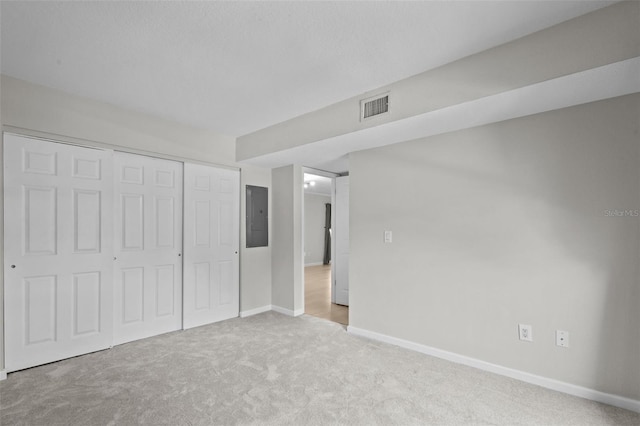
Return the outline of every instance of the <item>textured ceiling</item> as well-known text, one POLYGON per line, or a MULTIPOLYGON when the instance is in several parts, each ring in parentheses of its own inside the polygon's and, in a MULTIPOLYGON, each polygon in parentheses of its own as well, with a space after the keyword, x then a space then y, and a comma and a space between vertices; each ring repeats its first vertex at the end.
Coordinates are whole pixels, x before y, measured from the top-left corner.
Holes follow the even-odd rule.
POLYGON ((308 173, 304 173, 304 194, 313 194, 331 196, 332 186, 332 178, 327 177, 308 173))
POLYGON ((2 1, 0 5, 1 23, 1 69, 4 74, 90 98, 234 136, 240 136, 483 50, 610 4, 605 1, 518 1, 496 2, 476 1, 396 2, 171 2, 17 2, 2 1))

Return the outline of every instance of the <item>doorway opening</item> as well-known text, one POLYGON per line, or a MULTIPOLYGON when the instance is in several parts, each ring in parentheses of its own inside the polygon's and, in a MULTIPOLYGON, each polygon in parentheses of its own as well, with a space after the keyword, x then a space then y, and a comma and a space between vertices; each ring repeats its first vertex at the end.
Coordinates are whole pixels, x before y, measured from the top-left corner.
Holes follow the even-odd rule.
POLYGON ((345 325, 348 325, 349 313, 349 306, 339 305, 331 302, 331 265, 315 265, 313 266, 305 266, 304 281, 305 279, 305 313, 309 315, 325 319, 345 325))
POLYGON ((335 175, 329 174, 318 174, 305 172, 304 176, 303 241, 305 314, 336 322, 346 326, 348 323, 349 307, 335 303, 335 263, 333 253, 335 249, 334 237, 335 211, 335 175))

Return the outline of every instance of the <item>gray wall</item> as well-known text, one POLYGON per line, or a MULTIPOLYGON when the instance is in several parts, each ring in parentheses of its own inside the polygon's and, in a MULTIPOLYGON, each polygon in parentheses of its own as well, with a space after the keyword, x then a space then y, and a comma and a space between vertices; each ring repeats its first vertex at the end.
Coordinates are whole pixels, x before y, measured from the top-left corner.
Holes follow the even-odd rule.
POLYGON ((273 210, 272 221, 273 225, 272 270, 272 305, 277 308, 282 308, 289 314, 297 315, 302 313, 304 308, 302 240, 302 234, 303 172, 301 166, 291 165, 272 170, 272 185, 273 191, 272 200, 273 210))
MULTIPOLYGON (((3 129, 65 141, 99 146, 120 147, 124 150, 163 157, 205 162, 227 166, 235 166, 235 138, 193 128, 151 116, 119 108, 32 84, 2 75, 0 82, 0 118, 3 129)), ((245 249, 244 234, 241 234, 241 281, 240 308, 244 311, 271 305, 271 248, 245 249)), ((241 183, 270 187, 270 170, 252 167, 242 167, 241 174, 241 183)), ((4 328, 2 306, 0 302, 0 334, 4 328)), ((241 229, 244 230, 244 205, 241 205, 241 229)), ((0 336, 0 357, 4 354, 2 334, 0 336)), ((0 282, 0 300, 4 285, 0 282)), ((0 359, 0 370, 5 364, 0 359)), ((0 225, 4 219, 0 217, 0 225)), ((0 255, 1 263, 4 255, 0 255)))
POLYGON ((351 194, 350 325, 553 379, 640 401, 640 219, 636 215, 640 206, 640 94, 631 95, 392 146, 354 153, 350 157, 351 194), (517 336, 517 323, 532 324, 534 343, 520 342, 517 336), (570 331, 570 349, 555 346, 555 329, 570 331), (610 218, 611 210, 632 210, 631 216, 610 218), (383 230, 393 230, 393 244, 383 244, 383 230))
POLYGON ((331 202, 331 197, 319 194, 304 193, 304 261, 305 265, 323 264, 324 254, 325 224, 326 204, 331 202))

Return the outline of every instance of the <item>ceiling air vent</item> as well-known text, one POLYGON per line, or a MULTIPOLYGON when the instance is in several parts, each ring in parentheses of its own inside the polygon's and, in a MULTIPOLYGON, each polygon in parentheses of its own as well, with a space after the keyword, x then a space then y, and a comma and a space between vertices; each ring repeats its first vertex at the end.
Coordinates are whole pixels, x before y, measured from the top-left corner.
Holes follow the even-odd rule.
POLYGON ((387 93, 382 95, 378 95, 374 97, 362 100, 360 101, 361 109, 361 120, 365 120, 372 117, 389 112, 389 94, 387 93))

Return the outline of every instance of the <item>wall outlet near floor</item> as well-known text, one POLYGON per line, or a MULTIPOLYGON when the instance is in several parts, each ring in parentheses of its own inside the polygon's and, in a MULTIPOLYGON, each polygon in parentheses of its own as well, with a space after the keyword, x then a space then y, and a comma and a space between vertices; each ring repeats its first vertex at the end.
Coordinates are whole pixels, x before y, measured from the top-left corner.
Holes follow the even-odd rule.
POLYGON ((560 347, 569 347, 569 333, 568 331, 556 330, 556 345, 560 347))
POLYGON ((519 335, 519 339, 523 341, 528 341, 532 342, 533 341, 532 330, 532 326, 530 325, 522 324, 518 324, 519 335))

